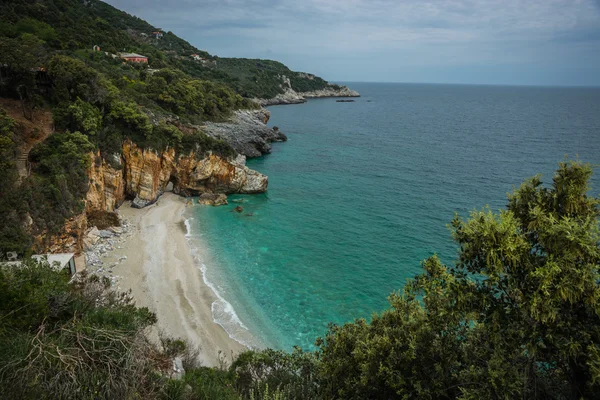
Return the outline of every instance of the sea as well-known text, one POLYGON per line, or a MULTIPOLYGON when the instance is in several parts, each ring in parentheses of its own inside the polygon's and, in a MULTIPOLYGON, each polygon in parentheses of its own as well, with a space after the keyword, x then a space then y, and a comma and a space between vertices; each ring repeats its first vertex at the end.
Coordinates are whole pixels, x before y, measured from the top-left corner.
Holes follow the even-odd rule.
MULTIPOLYGON (((291 350, 295 345, 313 351, 316 337, 325 336, 329 324, 343 324, 387 309, 387 296, 402 289, 406 282, 421 272, 421 261, 435 254, 450 266, 458 255, 448 227, 455 213, 466 218, 470 211, 488 207, 496 212, 507 204, 506 195, 527 178, 539 174, 549 186, 559 162, 573 158, 600 166, 600 88, 576 88, 372 83, 344 83, 362 94, 354 102, 342 103, 330 98, 309 100, 306 104, 269 107, 271 114, 270 126, 277 126, 290 138, 286 143, 275 143, 271 154, 248 161, 247 166, 269 176, 269 186, 266 194, 229 196, 229 205, 218 207, 196 206, 187 210, 188 240, 204 279, 220 298, 212 306, 214 319, 233 338, 251 347, 291 350), (243 213, 233 212, 236 206, 243 206, 243 213)), ((591 195, 600 195, 600 168, 592 181, 591 195)))

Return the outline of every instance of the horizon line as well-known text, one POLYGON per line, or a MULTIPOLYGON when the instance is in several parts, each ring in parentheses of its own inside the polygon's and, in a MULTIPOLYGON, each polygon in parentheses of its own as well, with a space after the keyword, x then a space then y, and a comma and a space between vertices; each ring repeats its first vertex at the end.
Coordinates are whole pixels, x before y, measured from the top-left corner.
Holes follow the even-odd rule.
POLYGON ((467 83, 445 82, 413 82, 391 81, 361 81, 339 80, 328 80, 329 83, 361 83, 384 84, 396 84, 419 85, 445 85, 452 86, 450 85, 459 86, 493 86, 516 87, 528 87, 551 88, 577 88, 600 89, 600 85, 582 85, 570 84, 572 85, 564 84, 526 84, 504 83, 467 83))

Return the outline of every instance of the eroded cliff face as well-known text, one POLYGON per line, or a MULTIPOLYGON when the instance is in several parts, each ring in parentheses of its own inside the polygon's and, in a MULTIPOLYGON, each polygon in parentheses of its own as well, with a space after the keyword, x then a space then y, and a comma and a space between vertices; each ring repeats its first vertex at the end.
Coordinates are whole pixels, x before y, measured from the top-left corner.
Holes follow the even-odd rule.
POLYGON ((87 222, 86 213, 84 212, 68 219, 62 228, 59 233, 51 235, 45 232, 35 236, 34 238, 33 251, 37 253, 61 253, 66 252, 81 253, 83 250, 83 238, 87 229, 87 222))
MULTIPOLYGON (((125 198, 125 187, 124 172, 123 168, 116 168, 111 166, 102 158, 99 152, 96 154, 89 154, 93 161, 88 173, 89 181, 89 188, 86 197, 86 212, 97 210, 112 211, 120 206, 125 198)), ((117 158, 120 164, 120 158, 117 158)))
POLYGON ((131 141, 123 142, 121 158, 121 169, 115 168, 96 158, 89 171, 90 184, 86 199, 86 211, 102 210, 113 211, 127 198, 133 198, 132 206, 141 208, 153 203, 166 189, 169 183, 173 183, 173 192, 184 195, 199 195, 205 193, 258 193, 266 191, 268 183, 268 177, 245 167, 245 156, 239 156, 234 160, 228 160, 212 154, 198 160, 193 153, 177 156, 174 149, 168 149, 162 152, 141 149, 131 141))

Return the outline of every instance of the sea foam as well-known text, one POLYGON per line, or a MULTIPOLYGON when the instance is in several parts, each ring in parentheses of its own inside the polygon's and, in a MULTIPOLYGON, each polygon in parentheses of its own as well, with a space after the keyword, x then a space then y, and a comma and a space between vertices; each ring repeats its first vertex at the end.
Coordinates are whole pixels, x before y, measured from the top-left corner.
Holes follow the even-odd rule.
POLYGON ((208 279, 207 272, 208 267, 204 261, 204 258, 200 247, 194 242, 201 239, 192 233, 191 222, 194 218, 186 218, 184 222, 186 227, 186 238, 193 258, 198 268, 200 269, 204 283, 210 288, 218 299, 211 304, 211 310, 214 322, 221 326, 225 330, 229 337, 247 347, 252 348, 257 348, 262 347, 246 326, 240 319, 232 305, 224 298, 219 289, 213 282, 208 279))

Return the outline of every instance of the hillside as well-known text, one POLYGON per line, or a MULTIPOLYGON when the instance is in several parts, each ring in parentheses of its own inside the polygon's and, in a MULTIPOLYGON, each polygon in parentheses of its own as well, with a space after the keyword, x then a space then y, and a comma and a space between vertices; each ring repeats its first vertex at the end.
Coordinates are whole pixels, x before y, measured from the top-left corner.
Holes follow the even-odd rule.
POLYGON ((18 39, 24 34, 32 34, 44 41, 44 52, 52 52, 56 51, 83 59, 89 57, 82 50, 90 50, 95 46, 99 46, 101 51, 113 54, 121 51, 146 55, 151 68, 175 68, 184 72, 191 77, 222 83, 233 89, 243 97, 269 99, 285 92, 287 87, 284 76, 290 79, 290 88, 297 92, 306 92, 339 87, 334 85, 330 85, 324 80, 309 74, 294 72, 282 64, 275 61, 254 59, 220 58, 195 47, 171 32, 164 32, 144 21, 119 10, 99 0, 44 0, 32 2, 24 2, 16 0, 10 0, 0 3, 0 37, 18 39))
POLYGON ((304 91, 338 88, 313 75, 293 72, 280 63, 266 60, 222 59, 200 50, 170 32, 164 32, 144 21, 97 0, 43 0, 26 2, 9 0, 0 3, 0 96, 8 107, 1 113, 5 143, 0 151, 5 155, 2 178, 3 193, 12 193, 0 199, 0 210, 7 210, 1 218, 0 253, 15 250, 24 255, 34 244, 38 251, 51 246, 60 246, 54 237, 73 238, 77 247, 86 222, 76 218, 94 207, 110 212, 128 197, 141 206, 154 202, 171 179, 177 180, 176 190, 183 194, 200 194, 206 191, 266 191, 266 179, 238 164, 227 167, 238 152, 251 157, 270 152, 269 142, 285 140, 285 135, 264 126, 269 116, 252 98, 270 98, 292 92, 296 101, 303 100, 293 89, 304 91), (212 174, 234 168, 254 183, 229 182, 233 177, 210 176, 201 181, 193 180, 190 160, 181 168, 180 158, 200 160, 214 154, 212 174), (36 120, 37 115, 51 116, 52 126, 36 120), (30 134, 35 124, 43 124, 33 142, 30 134), (136 167, 126 163, 146 165, 134 174, 124 172, 136 167), (136 55, 137 59, 125 59, 124 53, 136 55), (63 231, 72 224, 77 227, 75 231, 63 231), (134 151, 125 155, 125 144, 134 151), (60 158, 69 153, 70 159, 60 158))

